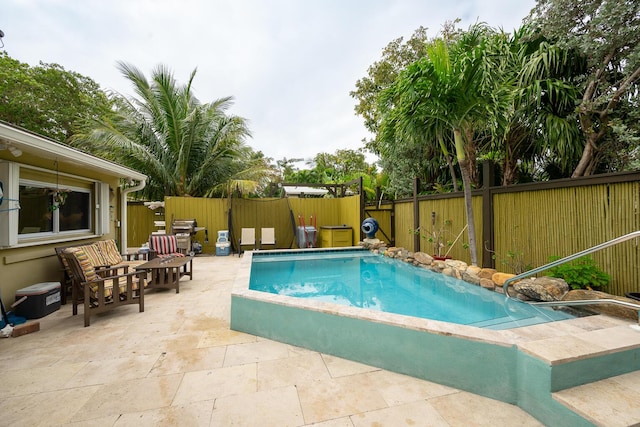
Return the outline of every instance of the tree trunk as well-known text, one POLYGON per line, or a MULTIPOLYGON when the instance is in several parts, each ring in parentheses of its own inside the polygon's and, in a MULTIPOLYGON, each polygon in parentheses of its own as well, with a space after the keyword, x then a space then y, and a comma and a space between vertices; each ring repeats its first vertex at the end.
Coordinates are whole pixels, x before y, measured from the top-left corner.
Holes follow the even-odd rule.
POLYGON ((476 232, 472 206, 471 183, 470 162, 466 155, 464 148, 464 142, 460 129, 454 129, 454 133, 456 152, 461 171, 465 204, 465 208, 468 228, 469 247, 472 266, 478 266, 477 258, 476 237, 475 239, 476 232))

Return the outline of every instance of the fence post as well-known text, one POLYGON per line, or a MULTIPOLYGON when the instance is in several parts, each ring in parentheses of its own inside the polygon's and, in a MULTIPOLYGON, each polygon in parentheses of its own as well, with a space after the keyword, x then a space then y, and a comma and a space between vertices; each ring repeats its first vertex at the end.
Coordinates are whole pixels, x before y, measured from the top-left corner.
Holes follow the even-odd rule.
POLYGON ((495 261, 493 257, 494 243, 494 214, 492 193, 491 188, 495 182, 495 175, 494 162, 487 160, 482 163, 483 171, 482 200, 482 233, 483 237, 482 248, 482 267, 487 268, 495 268, 495 261))
MULTIPOLYGON (((418 196, 420 184, 420 181, 418 177, 414 178, 413 194, 414 226, 414 231, 420 227, 420 212, 419 207, 418 196)), ((420 233, 414 235, 414 252, 420 251, 420 233)))

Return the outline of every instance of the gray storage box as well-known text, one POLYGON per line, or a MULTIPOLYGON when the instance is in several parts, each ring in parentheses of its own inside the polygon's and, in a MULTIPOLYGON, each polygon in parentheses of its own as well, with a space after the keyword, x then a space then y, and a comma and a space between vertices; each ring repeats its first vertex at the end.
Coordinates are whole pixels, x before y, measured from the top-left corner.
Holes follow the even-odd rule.
POLYGON ((44 283, 38 283, 16 291, 16 301, 26 296, 26 299, 15 307, 15 315, 30 319, 37 319, 45 316, 59 309, 61 304, 61 284, 58 282, 48 282, 44 283))

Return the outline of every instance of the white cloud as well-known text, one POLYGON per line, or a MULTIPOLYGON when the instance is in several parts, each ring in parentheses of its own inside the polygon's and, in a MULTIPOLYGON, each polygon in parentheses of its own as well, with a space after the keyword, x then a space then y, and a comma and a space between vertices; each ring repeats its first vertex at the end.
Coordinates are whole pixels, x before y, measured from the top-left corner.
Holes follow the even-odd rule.
POLYGON ((429 35, 435 35, 446 21, 462 17, 462 29, 478 20, 509 31, 517 27, 535 4, 535 0, 516 2, 509 0, 468 0, 445 3, 440 1, 336 0, 184 0, 180 2, 164 0, 77 0, 15 0, 3 4, 0 27, 5 33, 5 49, 12 58, 35 65, 40 61, 58 64, 92 78, 104 88, 131 95, 132 90, 116 68, 117 60, 131 63, 148 75, 157 64, 170 66, 179 82, 185 82, 192 70, 198 68, 194 84, 195 95, 203 102, 234 95, 235 104, 231 111, 248 119, 254 136, 249 142, 252 147, 275 159, 299 157, 310 158, 319 152, 333 152, 340 148, 360 149, 362 139, 368 136, 360 118, 353 114, 355 102, 349 95, 357 80, 365 76, 368 67, 377 60, 386 44, 400 36, 407 38, 421 25, 429 28, 429 35))

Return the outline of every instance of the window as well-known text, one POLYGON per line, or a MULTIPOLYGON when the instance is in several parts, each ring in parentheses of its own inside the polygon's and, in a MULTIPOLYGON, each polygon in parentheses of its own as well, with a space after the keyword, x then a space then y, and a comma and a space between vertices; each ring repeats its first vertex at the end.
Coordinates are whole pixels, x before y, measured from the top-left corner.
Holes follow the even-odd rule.
POLYGON ((4 202, 0 203, 0 248, 38 245, 53 241, 73 240, 95 235, 109 234, 112 218, 110 214, 110 199, 111 195, 109 183, 83 177, 10 162, 0 162, 0 183, 3 187, 4 202))
POLYGON ((20 237, 35 237, 48 234, 68 233, 91 230, 91 193, 89 189, 78 188, 58 190, 51 188, 48 183, 24 181, 21 180, 19 188, 19 199, 21 208, 19 212, 18 227, 20 237))

